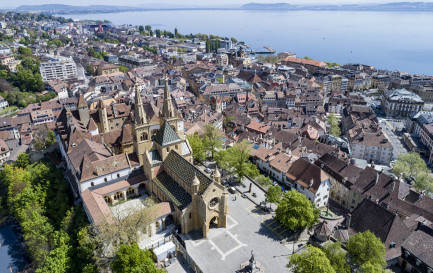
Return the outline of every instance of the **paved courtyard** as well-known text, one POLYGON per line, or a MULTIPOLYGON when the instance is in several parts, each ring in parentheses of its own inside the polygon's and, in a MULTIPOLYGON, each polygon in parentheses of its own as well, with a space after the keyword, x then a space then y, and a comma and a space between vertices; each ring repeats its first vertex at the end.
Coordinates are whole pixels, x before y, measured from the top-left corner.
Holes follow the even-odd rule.
POLYGON ((133 199, 127 200, 115 205, 110 207, 111 210, 113 214, 116 219, 122 219, 132 214, 137 211, 144 209, 146 200, 149 196, 146 194, 143 195, 133 199))
MULTIPOLYGON (((185 241, 187 250, 191 257, 205 273, 238 272, 241 264, 251 257, 251 250, 253 250, 257 260, 264 268, 266 272, 291 272, 285 267, 288 262, 288 256, 292 253, 293 247, 293 243, 283 244, 280 242, 286 238, 290 237, 291 233, 276 221, 272 218, 271 214, 263 211, 248 199, 242 198, 238 193, 235 201, 234 194, 229 194, 229 214, 227 224, 227 228, 212 228, 207 239, 201 238, 201 232, 195 232, 183 237, 185 241)), ((295 249, 297 251, 297 243, 295 249)))

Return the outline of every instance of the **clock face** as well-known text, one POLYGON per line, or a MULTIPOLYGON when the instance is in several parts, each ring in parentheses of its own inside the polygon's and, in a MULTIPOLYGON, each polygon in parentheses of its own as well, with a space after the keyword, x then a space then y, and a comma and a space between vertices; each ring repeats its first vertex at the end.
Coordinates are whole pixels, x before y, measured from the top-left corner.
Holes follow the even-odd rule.
POLYGON ((218 97, 217 102, 220 103, 221 101, 220 97, 219 99, 218 97))
POLYGON ((216 101, 215 97, 212 97, 211 100, 212 104, 215 104, 216 101))
POLYGON ((212 198, 209 204, 210 209, 211 208, 215 208, 219 203, 219 198, 217 197, 213 197, 215 198, 212 198))

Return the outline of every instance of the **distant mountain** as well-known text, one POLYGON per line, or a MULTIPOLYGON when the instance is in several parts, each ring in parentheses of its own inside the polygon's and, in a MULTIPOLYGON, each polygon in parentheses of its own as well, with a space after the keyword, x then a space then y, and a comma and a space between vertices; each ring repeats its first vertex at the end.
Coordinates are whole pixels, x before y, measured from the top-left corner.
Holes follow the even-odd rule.
POLYGON ((378 4, 364 4, 342 5, 293 5, 286 3, 273 3, 269 4, 265 3, 250 3, 242 5, 239 9, 252 10, 330 10, 353 11, 433 11, 433 3, 429 2, 392 2, 394 3, 378 4))
POLYGON ((86 12, 96 12, 94 11, 102 12, 125 11, 132 10, 136 10, 136 7, 120 6, 97 5, 81 6, 77 6, 58 4, 44 4, 42 5, 22 5, 16 8, 17 11, 30 11, 53 12, 57 12, 61 13, 63 12, 67 13, 86 12))
POLYGON ((263 3, 249 3, 241 6, 241 9, 261 10, 278 10, 285 9, 283 10, 290 9, 296 9, 298 6, 287 4, 289 3, 273 3, 269 4, 263 3))

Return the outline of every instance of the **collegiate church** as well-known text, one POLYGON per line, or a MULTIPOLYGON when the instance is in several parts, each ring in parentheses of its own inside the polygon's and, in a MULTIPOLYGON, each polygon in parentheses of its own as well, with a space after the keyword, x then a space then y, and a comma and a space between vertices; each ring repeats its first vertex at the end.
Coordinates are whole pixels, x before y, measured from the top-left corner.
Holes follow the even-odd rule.
POLYGON ((165 227, 165 219, 170 219, 180 226, 183 235, 195 230, 201 230, 205 238, 211 225, 226 227, 228 210, 227 202, 228 194, 226 187, 222 183, 218 169, 211 178, 193 164, 192 150, 184 134, 183 121, 172 102, 167 80, 166 78, 162 107, 158 107, 156 102, 143 103, 139 89, 135 87, 135 102, 133 107, 124 103, 114 103, 108 104, 101 100, 95 109, 89 109, 88 105, 81 96, 76 110, 63 109, 56 123, 61 152, 67 167, 67 175, 77 199, 81 198, 90 222, 99 223, 115 221, 111 213, 110 206, 120 201, 142 194, 153 196, 159 201, 163 211, 158 215, 159 227, 165 227))

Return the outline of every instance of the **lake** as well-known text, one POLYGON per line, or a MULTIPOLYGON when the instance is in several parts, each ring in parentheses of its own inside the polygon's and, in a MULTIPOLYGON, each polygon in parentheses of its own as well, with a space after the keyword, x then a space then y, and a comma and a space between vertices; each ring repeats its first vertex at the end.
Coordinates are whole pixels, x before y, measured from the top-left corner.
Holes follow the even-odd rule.
POLYGON ((174 28, 178 28, 179 32, 183 34, 196 33, 203 33, 236 38, 247 43, 256 49, 260 49, 264 46, 269 46, 279 51, 292 51, 299 57, 307 56, 317 60, 340 63, 359 63, 371 65, 381 69, 398 70, 413 73, 433 75, 433 39, 431 27, 433 26, 433 13, 413 12, 373 12, 327 11, 258 11, 236 10, 165 10, 157 11, 114 13, 64 15, 76 19, 108 19, 114 24, 151 25, 153 29, 164 29, 174 32, 174 28))
POLYGON ((26 265, 27 265, 28 261, 25 255, 21 246, 21 241, 17 238, 16 233, 17 231, 10 225, 1 225, 0 228, 0 273, 10 273, 10 269, 12 269, 12 272, 17 272, 23 270, 26 265))

